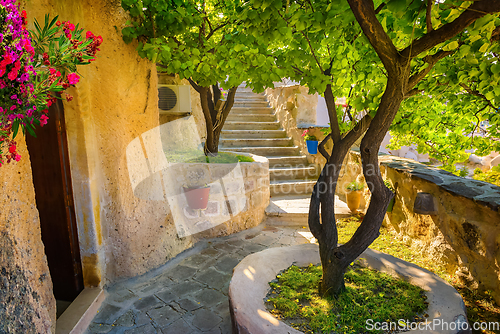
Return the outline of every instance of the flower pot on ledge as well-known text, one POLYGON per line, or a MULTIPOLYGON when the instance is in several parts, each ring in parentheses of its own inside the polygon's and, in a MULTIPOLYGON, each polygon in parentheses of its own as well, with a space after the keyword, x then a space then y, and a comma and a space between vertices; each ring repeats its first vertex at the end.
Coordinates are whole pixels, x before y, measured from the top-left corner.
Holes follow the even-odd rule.
POLYGON ((318 152, 318 141, 312 140, 306 140, 307 149, 309 154, 317 154, 318 152))
POLYGON ((361 200, 362 190, 354 190, 352 191, 348 191, 346 194, 346 199, 347 205, 349 208, 351 212, 356 212, 359 208, 361 200))
POLYGON ((207 208, 209 196, 210 186, 204 186, 202 187, 183 187, 184 193, 189 207, 194 210, 200 209, 203 210, 207 208))

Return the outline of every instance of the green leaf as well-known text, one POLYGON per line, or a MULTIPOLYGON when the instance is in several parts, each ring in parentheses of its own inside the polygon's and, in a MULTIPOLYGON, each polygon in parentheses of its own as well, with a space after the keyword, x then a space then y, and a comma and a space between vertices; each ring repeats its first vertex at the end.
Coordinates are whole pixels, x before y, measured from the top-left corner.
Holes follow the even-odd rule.
POLYGON ((483 52, 483 53, 487 51, 490 44, 489 43, 485 43, 480 47, 479 52, 483 52))
POLYGON ((13 123, 12 130, 13 135, 12 136, 13 139, 17 136, 19 128, 19 120, 15 120, 13 123))
POLYGON ((455 49, 458 48, 459 44, 458 41, 454 41, 444 46, 443 49, 445 51, 450 51, 455 49))

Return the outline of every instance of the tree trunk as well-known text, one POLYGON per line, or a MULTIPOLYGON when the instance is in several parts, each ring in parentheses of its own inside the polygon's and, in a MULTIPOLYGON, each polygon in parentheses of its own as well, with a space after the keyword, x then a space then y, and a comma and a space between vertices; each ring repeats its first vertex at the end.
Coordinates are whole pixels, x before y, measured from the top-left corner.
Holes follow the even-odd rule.
MULTIPOLYGON (((403 99, 402 81, 390 77, 376 115, 372 120, 368 115, 361 119, 355 128, 335 142, 330 156, 325 156, 328 160, 314 188, 311 200, 309 219, 309 225, 312 233, 318 241, 321 261, 323 269, 323 277, 318 290, 322 296, 337 296, 345 289, 344 274, 348 267, 379 235, 379 231, 390 200, 394 195, 384 184, 380 172, 378 162, 378 153, 380 145, 403 99), (334 197, 342 164, 352 145, 366 131, 361 144, 361 153, 364 177, 373 196, 363 221, 349 241, 343 245, 338 246, 338 234, 335 217, 335 208, 334 197), (318 213, 321 206, 321 221, 318 213)), ((336 117, 336 113, 330 111, 330 119, 336 117)), ((332 104, 327 102, 327 107, 332 104)), ((334 136, 332 127, 332 139, 334 136)), ((403 73, 400 77, 405 77, 403 73)), ((325 94, 325 98, 329 95, 325 94)))
POLYGON ((191 78, 189 81, 192 87, 199 93, 202 110, 206 125, 206 140, 204 146, 204 153, 208 156, 216 156, 218 153, 218 147, 222 128, 232 108, 237 87, 232 87, 229 91, 226 102, 221 109, 217 109, 216 107, 221 95, 218 85, 214 85, 211 87, 198 86, 191 78))

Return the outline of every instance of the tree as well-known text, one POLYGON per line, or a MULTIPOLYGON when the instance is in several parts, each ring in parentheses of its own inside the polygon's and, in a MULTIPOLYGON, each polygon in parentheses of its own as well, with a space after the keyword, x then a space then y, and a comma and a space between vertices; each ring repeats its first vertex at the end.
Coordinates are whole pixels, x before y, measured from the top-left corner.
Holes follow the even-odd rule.
MULTIPOLYGON (((275 54, 277 64, 288 69, 288 74, 314 91, 322 92, 327 102, 331 132, 320 145, 320 151, 327 160, 312 193, 308 220, 311 232, 318 241, 323 271, 320 293, 324 295, 338 295, 344 288, 344 273, 347 268, 377 237, 390 200, 394 195, 384 184, 379 168, 378 153, 382 141, 405 100, 411 97, 429 98, 426 92, 437 93, 430 78, 435 74, 435 80, 449 80, 439 77, 439 62, 466 46, 472 47, 480 40, 485 44, 485 37, 491 36, 498 22, 500 0, 483 0, 466 2, 453 0, 438 1, 426 0, 391 0, 377 1, 377 7, 372 0, 302 1, 250 0, 241 15, 250 34, 275 37, 275 54), (371 192, 371 201, 362 223, 349 241, 339 246, 335 215, 334 196, 342 164, 351 147, 364 134, 360 147, 364 177, 371 192), (350 106, 343 112, 335 107, 334 96, 350 96, 350 106), (331 153, 325 152, 324 143, 331 139, 334 145, 331 153)), ((404 116, 399 116, 398 121, 408 114, 413 115, 408 104, 404 116)))
POLYGON ((500 63, 499 65, 500 45, 498 41, 500 31, 498 27, 493 30, 495 21, 485 17, 473 23, 475 30, 466 34, 462 33, 456 36, 455 40, 459 45, 453 54, 439 62, 412 92, 412 96, 405 101, 391 128, 395 149, 402 145, 417 145, 419 152, 428 154, 444 163, 443 168, 453 172, 456 170, 454 164, 466 160, 469 156, 468 152, 472 151, 477 155, 486 155, 493 151, 500 151, 500 117, 499 113, 500 101, 500 88, 498 84, 500 77, 500 63), (481 127, 482 122, 488 129, 481 127))
POLYGON ((272 60, 265 57, 267 46, 252 36, 245 34, 238 26, 237 15, 241 8, 239 1, 208 0, 193 1, 173 0, 160 1, 144 0, 122 0, 122 6, 135 20, 122 30, 124 41, 129 42, 136 38, 140 41, 138 48, 139 55, 157 63, 162 71, 178 74, 180 78, 189 80, 190 84, 199 94, 206 124, 207 136, 204 149, 206 154, 217 154, 220 133, 234 102, 234 98, 238 85, 245 81, 247 86, 262 90, 264 86, 272 85, 273 80, 277 81, 281 78, 269 70, 273 68, 272 60), (222 96, 220 88, 228 89, 227 99, 226 103, 221 103, 222 96))

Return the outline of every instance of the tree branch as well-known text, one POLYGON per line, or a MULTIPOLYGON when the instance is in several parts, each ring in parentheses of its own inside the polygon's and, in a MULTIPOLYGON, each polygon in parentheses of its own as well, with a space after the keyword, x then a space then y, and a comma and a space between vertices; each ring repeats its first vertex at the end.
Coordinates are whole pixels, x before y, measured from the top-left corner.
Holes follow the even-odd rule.
POLYGON ((405 93, 405 97, 409 91, 412 90, 416 84, 418 84, 431 70, 438 61, 451 54, 455 52, 455 50, 447 51, 440 50, 436 54, 432 55, 428 55, 423 58, 424 62, 429 64, 428 67, 417 73, 411 76, 408 81, 407 88, 406 86, 407 92, 405 93))
POLYGON ((211 36, 220 29, 229 24, 229 22, 225 22, 225 23, 218 26, 214 29, 213 30, 210 26, 210 32, 207 36, 206 38, 207 40, 211 38, 209 37, 213 37, 211 36))
POLYGON ((469 94, 479 97, 483 99, 487 102, 487 105, 496 110, 498 110, 497 109, 486 96, 480 93, 479 92, 479 91, 471 89, 471 88, 464 83, 460 83, 460 86, 466 90, 469 94))
POLYGON ((433 31, 432 23, 431 18, 432 4, 434 0, 427 0, 426 13, 426 19, 427 33, 433 31))
POLYGON ((318 149, 323 156, 327 161, 330 159, 330 155, 329 154, 324 147, 324 146, 329 139, 331 139, 331 134, 328 134, 321 142, 318 147, 318 149))
POLYGON ((302 30, 301 32, 302 34, 307 41, 312 54, 318 66, 322 73, 324 73, 324 72, 318 59, 315 52, 314 53, 314 49, 311 44, 310 40, 307 36, 302 30))
MULTIPOLYGON (((435 46, 448 40, 456 35, 476 20, 487 14, 498 12, 500 11, 500 0, 480 0, 475 2, 468 8, 457 18, 453 21, 442 26, 435 30, 433 30, 420 38, 414 41, 400 53, 404 59, 412 58, 434 47, 435 46)), ((347 0, 351 2, 356 0, 347 0)))
MULTIPOLYGON (((201 88, 192 78, 189 78, 187 79, 193 88, 199 93, 201 88)), ((160 67, 162 67, 161 65, 160 67)))
POLYGON ((384 30, 380 22, 378 21, 374 7, 373 0, 348 0, 349 5, 364 33, 367 38, 384 65, 390 76, 397 76, 395 70, 394 61, 400 58, 397 50, 392 41, 384 30))
POLYGON ((334 145, 338 143, 341 139, 340 129, 336 111, 335 100, 331 88, 331 84, 327 84, 324 94, 326 104, 330 122, 331 134, 331 138, 333 141, 334 145))
POLYGON ((325 238, 322 225, 320 222, 320 216, 319 212, 320 206, 320 194, 318 188, 318 184, 323 184, 325 178, 324 173, 324 169, 320 175, 317 182, 314 186, 312 195, 311 196, 309 211, 308 218, 308 222, 309 228, 314 237, 319 241, 317 242, 323 243, 325 238))

